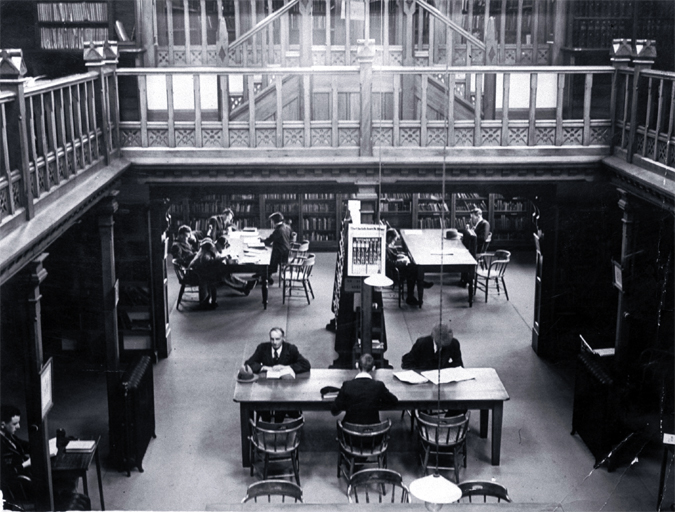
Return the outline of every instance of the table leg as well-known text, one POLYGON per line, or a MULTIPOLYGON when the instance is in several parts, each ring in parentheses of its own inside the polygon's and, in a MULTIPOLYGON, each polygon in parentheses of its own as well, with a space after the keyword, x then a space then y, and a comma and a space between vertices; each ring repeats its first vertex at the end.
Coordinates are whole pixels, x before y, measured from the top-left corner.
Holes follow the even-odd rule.
POLYGON ((241 433, 242 461, 243 468, 250 467, 251 462, 250 459, 250 449, 248 436, 249 434, 249 420, 252 416, 253 411, 245 403, 240 403, 240 425, 241 433))
POLYGON ((101 510, 103 511, 105 510, 103 490, 101 470, 100 460, 98 446, 95 453, 96 469, 98 482, 99 494, 100 498, 101 510))
POLYGON ((87 472, 85 469, 83 473, 82 472, 83 492, 84 494, 89 497, 88 487, 88 483, 87 472))
POLYGON ((487 438, 488 433, 489 411, 488 409, 480 409, 480 438, 487 438))
MULTIPOLYGON (((422 267, 418 266, 417 285, 417 290, 419 303, 419 307, 422 307, 424 291, 424 283, 425 273, 422 267)), ((409 289, 406 293, 410 293, 409 289)))
POLYGON ((468 273, 468 283, 469 303, 470 307, 472 307, 474 292, 475 269, 475 267, 474 266, 473 270, 468 273))
POLYGON ((265 310, 267 309, 268 299, 268 267, 265 267, 263 272, 262 291, 262 298, 263 306, 265 310))
POLYGON ((492 411, 493 416, 492 419, 492 465, 496 466, 500 465, 500 453, 502 429, 503 407, 503 402, 500 401, 494 405, 492 411))

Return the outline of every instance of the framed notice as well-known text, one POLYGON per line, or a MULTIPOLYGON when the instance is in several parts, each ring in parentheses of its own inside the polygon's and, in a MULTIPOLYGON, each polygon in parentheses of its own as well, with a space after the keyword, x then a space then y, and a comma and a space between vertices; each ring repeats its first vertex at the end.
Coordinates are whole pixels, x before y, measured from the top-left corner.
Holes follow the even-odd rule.
POLYGON ((53 405, 52 397, 53 381, 53 361, 51 357, 43 367, 40 374, 41 390, 41 404, 42 418, 43 420, 53 405))
POLYGON ((612 259, 613 271, 613 284, 618 290, 623 292, 623 270, 620 264, 612 259))
POLYGON ((365 277, 377 274, 385 274, 385 260, 386 256, 385 247, 385 226, 381 225, 365 225, 350 225, 348 235, 348 268, 347 276, 360 276, 365 277))

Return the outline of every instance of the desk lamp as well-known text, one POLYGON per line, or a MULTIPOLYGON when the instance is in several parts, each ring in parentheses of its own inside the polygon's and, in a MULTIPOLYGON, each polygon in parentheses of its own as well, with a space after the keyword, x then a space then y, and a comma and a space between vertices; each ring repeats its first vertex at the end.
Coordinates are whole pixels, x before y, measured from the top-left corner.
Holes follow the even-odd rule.
MULTIPOLYGON (((416 498, 425 502, 425 507, 432 512, 438 511, 442 508, 443 504, 456 502, 461 498, 462 492, 459 487, 439 474, 439 466, 440 450, 438 442, 439 428, 436 428, 436 467, 433 475, 429 475, 415 480, 410 484, 410 491, 416 498)), ((443 324, 443 264, 444 252, 445 210, 444 205, 446 193, 445 189, 446 175, 446 160, 448 137, 448 117, 446 108, 446 136, 443 154, 442 177, 442 189, 440 210, 441 214, 440 236, 441 240, 440 290, 439 323, 443 324)), ((439 347, 438 357, 437 411, 441 411, 441 392, 440 385, 441 362, 441 351, 439 347)), ((445 84, 449 89, 448 62, 446 62, 445 84)))

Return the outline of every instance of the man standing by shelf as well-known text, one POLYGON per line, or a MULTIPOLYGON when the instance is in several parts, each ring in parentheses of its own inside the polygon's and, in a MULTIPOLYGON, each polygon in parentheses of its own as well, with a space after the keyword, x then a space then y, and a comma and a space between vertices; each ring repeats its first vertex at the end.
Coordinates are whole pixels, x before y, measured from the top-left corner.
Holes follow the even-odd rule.
MULTIPOLYGON (((463 232, 463 243, 475 258, 478 253, 483 253, 486 249, 490 234, 490 223, 482 217, 482 210, 475 206, 471 211, 469 224, 466 225, 466 228, 463 232)), ((460 286, 466 286, 468 283, 468 274, 464 271, 461 276, 460 286)))
MULTIPOLYGON (((269 217, 270 223, 274 229, 271 235, 263 241, 265 245, 271 245, 272 247, 268 276, 272 276, 277 272, 279 265, 287 263, 291 245, 292 233, 291 227, 284 222, 284 215, 280 212, 274 212, 269 217)), ((268 284, 273 285, 273 277, 268 277, 268 284)), ((261 277, 257 275, 253 277, 261 277)))

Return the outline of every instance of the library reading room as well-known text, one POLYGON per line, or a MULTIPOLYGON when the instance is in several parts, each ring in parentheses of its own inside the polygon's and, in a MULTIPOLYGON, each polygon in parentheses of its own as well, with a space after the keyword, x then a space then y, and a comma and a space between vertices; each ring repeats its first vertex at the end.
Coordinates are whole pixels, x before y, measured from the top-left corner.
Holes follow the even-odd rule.
POLYGON ((661 0, 0 0, 0 501, 6 510, 256 511, 263 510, 333 511, 516 510, 575 512, 675 510, 675 1, 661 0))

